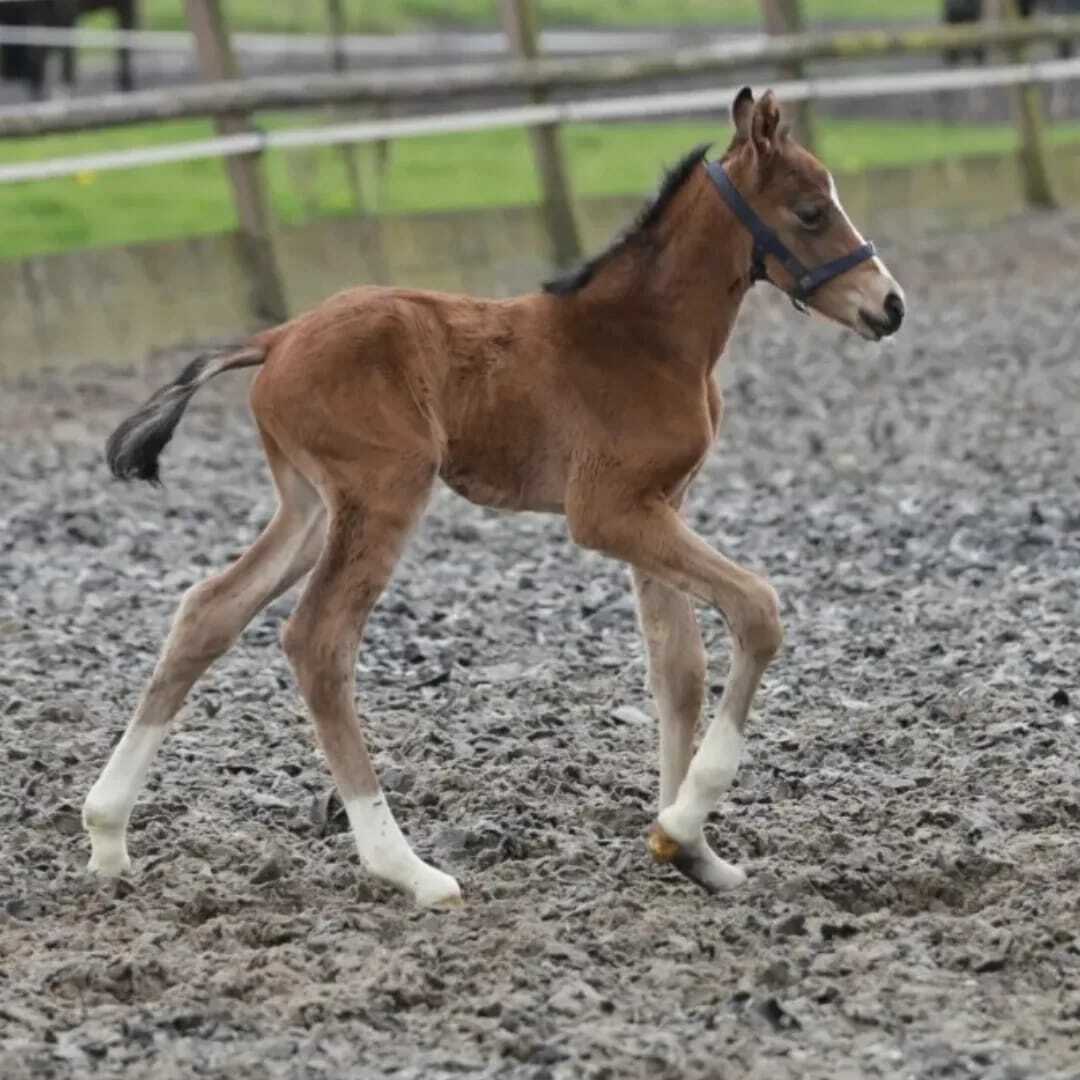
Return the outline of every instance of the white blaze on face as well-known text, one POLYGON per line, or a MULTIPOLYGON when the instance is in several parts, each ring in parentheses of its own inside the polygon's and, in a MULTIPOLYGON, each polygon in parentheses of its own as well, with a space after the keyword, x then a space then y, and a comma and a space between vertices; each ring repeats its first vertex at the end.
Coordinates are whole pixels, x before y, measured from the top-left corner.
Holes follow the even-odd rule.
MULTIPOLYGON (((865 310, 877 316, 883 316, 886 298, 892 293, 905 300, 904 292, 878 256, 874 255, 865 266, 874 269, 875 273, 850 274, 850 285, 844 277, 837 284, 849 284, 843 297, 846 308, 840 319, 861 333, 860 311, 865 310)), ((829 177, 829 193, 834 210, 848 226, 856 237, 856 245, 864 243, 865 239, 849 218, 840 201, 834 178, 830 172, 829 177)))

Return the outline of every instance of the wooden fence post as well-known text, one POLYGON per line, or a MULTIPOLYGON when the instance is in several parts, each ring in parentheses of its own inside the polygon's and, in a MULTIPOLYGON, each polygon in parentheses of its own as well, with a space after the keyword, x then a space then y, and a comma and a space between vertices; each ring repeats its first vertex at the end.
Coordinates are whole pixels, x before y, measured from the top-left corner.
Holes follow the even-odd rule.
MULTIPOLYGON (((259 153, 228 158, 227 165, 237 213, 242 256, 251 284, 251 305, 253 313, 260 322, 273 323, 284 321, 288 316, 284 285, 274 251, 269 203, 260 168, 259 153)), ((236 78, 238 74, 219 0, 185 0, 188 21, 195 37, 201 72, 205 80, 213 81, 236 78)), ((247 114, 233 112, 215 116, 215 131, 223 135, 253 130, 247 114)))
MULTIPOLYGON (((1033 83, 1026 83, 1013 88, 1012 95, 1020 145, 1018 154, 1025 199, 1029 207, 1039 209, 1055 209, 1058 204, 1053 191, 1043 131, 1043 124, 1045 112, 1042 88, 1033 83)), ((1001 17, 1018 22, 1020 15, 1017 0, 1001 0, 1001 17)), ((1006 50, 1011 63, 1021 63, 1025 57, 1025 51, 1021 46, 1006 50)))
MULTIPOLYGON (((800 0, 761 0, 766 30, 771 35, 803 34, 805 28, 800 0)), ((815 154, 816 134, 812 104, 806 100, 786 107, 793 119, 793 125, 796 135, 803 146, 815 154)), ((779 72, 782 78, 796 81, 804 78, 804 68, 801 62, 795 61, 780 65, 779 72)))
MULTIPOLYGON (((530 137, 541 186, 543 213, 555 263, 559 268, 570 265, 581 257, 581 247, 573 211, 572 197, 557 124, 530 127, 530 137)), ((521 57, 531 59, 538 56, 538 37, 532 0, 500 0, 502 23, 512 49, 521 57)), ((547 92, 535 87, 530 93, 530 99, 536 104, 547 99, 547 92)))
MULTIPOLYGON (((345 45, 345 37, 347 30, 343 0, 327 0, 327 9, 331 42, 331 59, 333 71, 344 72, 348 66, 348 58, 345 45)), ((348 187, 355 207, 358 212, 365 211, 360 169, 356 145, 344 144, 339 148, 348 187)))

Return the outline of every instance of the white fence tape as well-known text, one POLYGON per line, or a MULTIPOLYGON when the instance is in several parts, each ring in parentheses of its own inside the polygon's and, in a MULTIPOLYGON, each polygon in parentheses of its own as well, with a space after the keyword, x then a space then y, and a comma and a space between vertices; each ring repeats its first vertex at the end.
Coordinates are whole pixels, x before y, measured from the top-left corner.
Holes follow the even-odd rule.
MULTIPOLYGON (((336 145, 432 135, 559 123, 592 122, 725 112, 738 87, 504 108, 328 125, 309 128, 239 134, 204 140, 0 166, 0 183, 23 182, 106 170, 143 167, 175 162, 234 156, 264 150, 336 145)), ((1071 80, 1080 77, 1080 58, 973 69, 926 71, 907 74, 800 80, 771 84, 783 101, 828 100, 921 94, 1071 80)))

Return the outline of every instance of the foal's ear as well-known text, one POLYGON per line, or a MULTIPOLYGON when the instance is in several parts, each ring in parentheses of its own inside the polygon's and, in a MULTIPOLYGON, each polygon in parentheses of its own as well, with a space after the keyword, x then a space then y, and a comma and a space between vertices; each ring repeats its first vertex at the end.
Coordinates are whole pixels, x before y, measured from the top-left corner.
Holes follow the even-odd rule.
POLYGON ((731 109, 732 118, 736 133, 735 137, 737 141, 744 141, 749 139, 751 135, 751 124, 754 102, 753 94, 750 87, 744 86, 738 93, 733 102, 731 109))
POLYGON ((751 119, 751 135, 755 148, 763 159, 768 159, 776 149, 780 119, 780 113, 775 96, 769 89, 754 106, 751 119))

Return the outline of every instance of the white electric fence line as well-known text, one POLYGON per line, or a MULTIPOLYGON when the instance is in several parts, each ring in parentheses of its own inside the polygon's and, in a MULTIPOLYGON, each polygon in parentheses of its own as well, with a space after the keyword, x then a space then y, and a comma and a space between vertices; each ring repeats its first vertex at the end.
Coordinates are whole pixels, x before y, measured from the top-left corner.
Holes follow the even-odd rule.
MULTIPOLYGON (((0 183, 22 182, 116 169, 135 168, 175 162, 228 157, 267 150, 334 145, 548 124, 629 119, 726 111, 738 87, 586 101, 558 103, 329 125, 314 128, 244 133, 203 140, 0 166, 0 183)), ((774 84, 773 88, 782 101, 827 100, 909 95, 1071 80, 1080 77, 1080 58, 975 69, 918 72, 909 74, 800 80, 774 84)))

